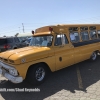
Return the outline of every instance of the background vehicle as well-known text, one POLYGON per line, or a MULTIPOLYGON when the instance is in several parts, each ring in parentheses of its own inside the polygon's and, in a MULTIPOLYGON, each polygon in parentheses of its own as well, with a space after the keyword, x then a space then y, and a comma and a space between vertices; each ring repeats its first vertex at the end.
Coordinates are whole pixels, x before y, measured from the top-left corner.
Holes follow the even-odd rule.
POLYGON ((5 50, 15 49, 23 47, 27 46, 26 45, 26 43, 19 42, 21 41, 17 38, 19 37, 3 37, 1 38, 0 39, 0 52, 7 51, 5 50))
POLYGON ((29 45, 32 35, 33 37, 32 33, 20 33, 16 36, 19 38, 20 42, 25 43, 26 43, 27 47, 29 45))

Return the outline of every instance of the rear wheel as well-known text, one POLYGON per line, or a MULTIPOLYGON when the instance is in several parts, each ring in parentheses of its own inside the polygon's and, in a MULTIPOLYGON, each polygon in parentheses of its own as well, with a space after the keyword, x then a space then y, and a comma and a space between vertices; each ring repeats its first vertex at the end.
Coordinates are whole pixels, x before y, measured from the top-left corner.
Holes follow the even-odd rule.
POLYGON ((95 61, 97 58, 97 53, 95 52, 93 52, 90 58, 91 61, 95 61))
POLYGON ((46 80, 47 73, 46 66, 43 64, 36 64, 36 65, 31 67, 31 69, 30 67, 27 74, 27 78, 26 76, 28 82, 29 82, 34 85, 39 85, 44 82, 45 78, 46 80))

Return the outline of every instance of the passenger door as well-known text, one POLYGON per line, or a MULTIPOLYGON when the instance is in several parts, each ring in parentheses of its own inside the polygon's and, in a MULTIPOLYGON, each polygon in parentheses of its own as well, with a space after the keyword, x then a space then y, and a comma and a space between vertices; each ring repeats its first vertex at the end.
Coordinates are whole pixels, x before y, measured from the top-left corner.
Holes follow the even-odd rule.
POLYGON ((81 46, 80 48, 81 44, 79 34, 78 32, 73 32, 75 31, 69 33, 70 37, 70 40, 71 42, 74 47, 74 51, 75 63, 81 62, 83 60, 82 55, 81 46))
POLYGON ((74 47, 71 45, 69 43, 65 34, 57 34, 55 40, 54 47, 55 45, 54 49, 55 53, 56 65, 56 70, 58 70, 71 65, 74 64, 74 47))

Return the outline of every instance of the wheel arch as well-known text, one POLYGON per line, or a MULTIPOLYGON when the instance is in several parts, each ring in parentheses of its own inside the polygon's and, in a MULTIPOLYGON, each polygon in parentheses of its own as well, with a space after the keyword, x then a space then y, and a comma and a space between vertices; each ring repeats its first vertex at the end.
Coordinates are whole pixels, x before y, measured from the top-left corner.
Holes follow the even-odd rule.
POLYGON ((100 50, 96 50, 92 52, 90 57, 90 61, 95 61, 97 58, 99 51, 100 50), (94 55, 94 53, 95 53, 95 54, 94 55))
POLYGON ((17 49, 17 47, 15 47, 12 49, 17 49))
POLYGON ((47 71, 51 73, 52 72, 50 68, 47 63, 43 62, 38 62, 40 63, 33 64, 29 66, 26 72, 25 80, 30 69, 34 67, 35 65, 39 64, 43 64, 47 71))

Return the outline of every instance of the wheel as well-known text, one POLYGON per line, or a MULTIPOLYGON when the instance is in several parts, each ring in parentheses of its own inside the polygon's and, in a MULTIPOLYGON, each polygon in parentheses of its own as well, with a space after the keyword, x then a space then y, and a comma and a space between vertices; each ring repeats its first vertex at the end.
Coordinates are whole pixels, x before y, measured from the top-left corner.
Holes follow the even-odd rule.
POLYGON ((90 58, 91 61, 95 61, 97 58, 97 53, 95 52, 93 52, 90 58))
POLYGON ((43 64, 37 64, 34 66, 30 67, 27 73, 27 76, 26 77, 28 82, 34 85, 39 85, 44 82, 45 78, 46 80, 47 73, 46 66, 43 64))

